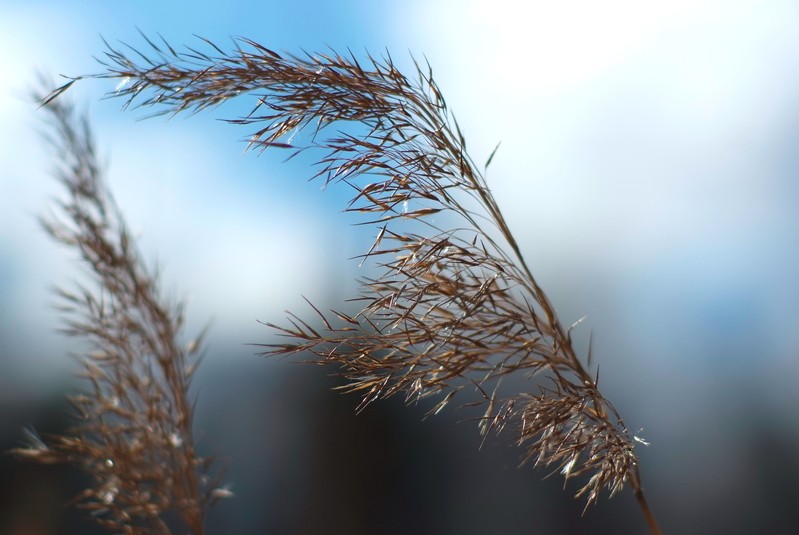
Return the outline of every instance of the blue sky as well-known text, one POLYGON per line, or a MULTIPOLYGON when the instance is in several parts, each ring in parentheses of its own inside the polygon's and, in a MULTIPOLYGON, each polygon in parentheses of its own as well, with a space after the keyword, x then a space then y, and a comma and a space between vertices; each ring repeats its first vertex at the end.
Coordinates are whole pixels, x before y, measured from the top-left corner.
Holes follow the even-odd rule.
MULTIPOLYGON (((465 133, 475 161, 482 161, 501 140, 488 180, 535 273, 568 324, 586 315, 606 384, 632 409, 634 422, 674 420, 708 391, 719 407, 767 384, 772 393, 760 401, 789 418, 794 435, 799 424, 787 409, 796 406, 799 283, 799 181, 797 175, 799 60, 799 9, 791 1, 675 1, 656 7, 637 1, 520 3, 498 0, 487 2, 237 2, 231 8, 201 7, 191 2, 4 2, 0 32, 2 85, 0 89, 0 332, 6 370, 60 369, 50 329, 56 324, 46 289, 75 273, 66 255, 49 244, 33 220, 57 189, 47 177, 49 161, 36 136, 37 113, 22 96, 39 71, 77 75, 98 69, 91 57, 103 52, 100 36, 141 45, 136 29, 163 35, 174 44, 192 43, 194 33, 225 43, 229 36, 244 35, 275 49, 292 51, 350 47, 353 51, 389 49, 402 64, 409 51, 428 58, 465 133), (668 400, 672 413, 657 412, 668 400)), ((89 101, 116 197, 141 237, 145 255, 160 258, 167 287, 188 295, 194 326, 213 315, 218 333, 241 342, 261 341, 264 331, 253 321, 280 319, 284 308, 301 308, 301 296, 341 301, 356 269, 345 259, 369 247, 368 236, 357 234, 339 214, 342 197, 306 182, 302 167, 280 166, 279 160, 242 156, 244 133, 222 125, 211 116, 135 121, 142 113, 119 111, 119 102, 97 100, 111 85, 87 81, 72 97, 89 101)))

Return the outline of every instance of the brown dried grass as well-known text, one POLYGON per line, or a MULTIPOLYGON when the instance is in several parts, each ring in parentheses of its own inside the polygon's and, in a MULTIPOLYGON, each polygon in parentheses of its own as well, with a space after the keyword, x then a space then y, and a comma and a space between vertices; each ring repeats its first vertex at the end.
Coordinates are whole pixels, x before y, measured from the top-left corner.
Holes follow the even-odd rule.
POLYGON ((49 115, 49 138, 60 162, 54 174, 67 191, 66 200, 57 202, 55 213, 41 220, 44 229, 56 241, 77 252, 82 263, 88 267, 89 282, 71 291, 57 290, 65 325, 63 332, 84 342, 91 349, 77 356, 89 389, 69 398, 76 422, 66 435, 41 438, 28 430, 28 444, 12 451, 16 456, 44 463, 73 463, 93 478, 93 484, 74 499, 77 507, 88 512, 98 524, 118 534, 172 534, 165 515, 176 515, 191 534, 202 535, 204 513, 215 500, 228 494, 211 474, 214 459, 200 457, 195 450, 192 427, 194 407, 188 390, 202 350, 202 335, 186 344, 181 342, 184 319, 182 303, 168 303, 160 294, 157 276, 145 266, 110 192, 106 188, 88 121, 63 99, 48 102, 44 109, 49 115))
MULTIPOLYGON (((483 435, 508 428, 523 451, 523 460, 560 470, 566 479, 579 477, 584 481, 576 494, 595 504, 603 488, 613 495, 629 482, 653 534, 660 533, 644 497, 633 440, 614 406, 598 391, 598 380, 580 359, 552 304, 535 280, 485 180, 484 173, 467 154, 465 139, 428 67, 417 64, 413 78, 398 71, 389 55, 360 62, 354 55, 327 54, 281 55, 247 39, 238 39, 229 53, 206 40, 207 53, 190 47, 178 52, 165 41, 157 43, 146 38, 149 51, 108 46, 102 62, 106 70, 92 77, 120 79, 129 83, 108 96, 125 99, 125 106, 152 107, 158 115, 200 111, 246 94, 256 98, 251 113, 230 122, 255 127, 249 145, 262 150, 273 147, 316 154, 316 177, 326 184, 343 183, 355 192, 346 210, 361 216, 376 229, 376 240, 361 259, 374 265, 379 275, 362 281, 358 314, 335 311, 326 315, 314 307, 319 327, 291 313, 287 325, 267 324, 286 340, 265 345, 264 355, 314 354, 313 362, 337 364, 348 381, 345 390, 361 394, 362 406, 400 393, 410 402, 430 397, 439 400, 431 411, 436 414, 464 390, 476 391, 481 408, 480 430, 483 435), (536 377, 534 391, 504 394, 500 387, 504 376, 536 377), (309 131, 308 144, 292 145, 293 133, 309 131)), ((49 95, 49 103, 80 78, 75 78, 49 95)))

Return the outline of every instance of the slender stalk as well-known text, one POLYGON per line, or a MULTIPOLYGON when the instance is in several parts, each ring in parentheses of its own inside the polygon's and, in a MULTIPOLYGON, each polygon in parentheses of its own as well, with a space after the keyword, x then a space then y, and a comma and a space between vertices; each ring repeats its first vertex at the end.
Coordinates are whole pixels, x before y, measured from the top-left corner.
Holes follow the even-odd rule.
POLYGON ((634 489, 634 494, 650 530, 653 535, 662 535, 654 516, 650 509, 644 494, 643 490, 641 487, 634 489))

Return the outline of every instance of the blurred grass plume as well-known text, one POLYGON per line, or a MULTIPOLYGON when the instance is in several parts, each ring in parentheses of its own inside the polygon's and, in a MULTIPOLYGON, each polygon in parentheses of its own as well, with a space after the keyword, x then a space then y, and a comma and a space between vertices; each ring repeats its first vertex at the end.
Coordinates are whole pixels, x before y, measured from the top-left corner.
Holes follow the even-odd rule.
POLYGON ((47 136, 59 162, 54 175, 68 192, 65 200, 55 202, 55 211, 40 220, 49 237, 77 253, 83 265, 88 266, 89 281, 72 290, 56 289, 64 322, 63 332, 84 342, 87 350, 77 355, 88 389, 69 398, 75 423, 67 435, 39 437, 33 429, 25 430, 26 445, 12 450, 16 456, 42 463, 72 463, 91 477, 94 483, 73 499, 78 508, 87 511, 96 522, 115 533, 138 534, 169 534, 173 532, 165 518, 176 515, 191 534, 202 535, 204 515, 212 503, 229 491, 219 485, 213 458, 203 458, 196 453, 193 431, 194 404, 190 394, 190 384, 201 354, 203 334, 183 343, 183 303, 169 303, 160 292, 157 275, 145 265, 109 190, 96 154, 95 143, 87 117, 64 99, 50 100, 41 106, 48 115, 47 136))

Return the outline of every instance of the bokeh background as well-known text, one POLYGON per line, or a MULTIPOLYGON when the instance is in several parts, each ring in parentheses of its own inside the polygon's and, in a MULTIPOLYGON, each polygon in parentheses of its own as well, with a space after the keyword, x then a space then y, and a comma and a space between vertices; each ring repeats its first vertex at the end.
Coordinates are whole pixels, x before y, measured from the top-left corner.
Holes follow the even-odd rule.
MULTIPOLYGON (((37 134, 42 118, 26 96, 40 73, 74 75, 97 71, 103 38, 143 46, 136 28, 178 44, 199 44, 193 33, 227 45, 231 36, 246 36, 280 51, 351 49, 356 56, 388 49, 401 66, 409 66, 409 53, 427 57, 479 163, 501 141, 488 180, 536 276, 567 324, 587 316, 576 334, 584 344, 592 332, 594 357, 601 367, 603 388, 633 430, 652 443, 639 451, 647 494, 666 534, 799 534, 799 161, 799 5, 789 0, 726 0, 513 2, 509 0, 366 2, 134 2, 0 1, 0 403, 0 449, 18 446, 21 428, 31 423, 41 434, 65 429, 64 394, 78 387, 68 351, 76 345, 53 331, 59 325, 50 289, 81 275, 70 254, 49 243, 35 219, 60 192, 48 173, 53 161, 37 134)), ((560 479, 518 464, 519 451, 501 439, 489 440, 481 450, 476 428, 453 411, 422 421, 423 407, 404 407, 400 401, 379 402, 355 417, 357 399, 329 391, 339 382, 324 368, 261 359, 249 344, 269 342, 270 332, 255 320, 280 321, 286 309, 304 312, 303 295, 324 308, 340 307, 362 272, 349 258, 366 250, 373 236, 340 213, 348 191, 321 191, 302 163, 244 153, 246 132, 216 120, 239 113, 235 105, 192 117, 141 119, 146 114, 100 98, 114 83, 90 81, 76 85, 70 97, 89 107, 113 190, 147 257, 162 268, 165 288, 189 301, 189 333, 213 319, 208 355, 196 381, 201 448, 227 458, 227 478, 236 497, 217 506, 208 518, 211 533, 533 533, 537 534, 646 533, 646 528, 629 490, 581 514, 583 504, 560 479)), ((63 504, 85 483, 72 469, 28 466, 3 455, 0 459, 0 533, 93 533, 90 525, 63 504)))

